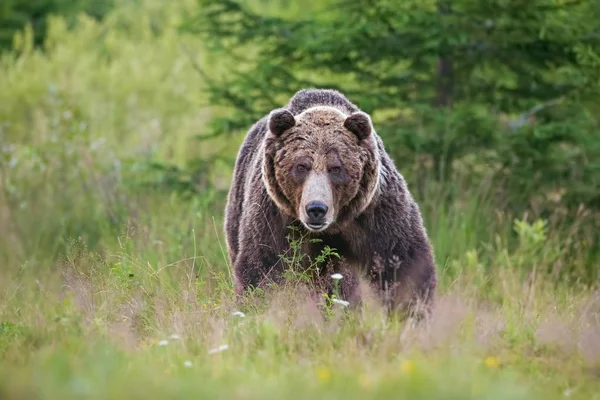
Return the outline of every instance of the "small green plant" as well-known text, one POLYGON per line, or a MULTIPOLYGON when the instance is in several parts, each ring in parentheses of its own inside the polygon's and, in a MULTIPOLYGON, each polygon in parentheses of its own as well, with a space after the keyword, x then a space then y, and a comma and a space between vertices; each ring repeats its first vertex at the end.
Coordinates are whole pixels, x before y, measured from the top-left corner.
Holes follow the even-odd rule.
POLYGON ((283 277, 288 281, 310 282, 314 276, 318 276, 321 272, 321 268, 333 257, 339 258, 340 257, 335 248, 325 245, 318 255, 314 258, 309 254, 303 250, 306 243, 322 243, 321 239, 309 237, 308 233, 302 231, 297 227, 292 225, 287 227, 291 231, 287 237, 290 248, 286 253, 280 255, 281 259, 287 266, 283 277))
POLYGON ((532 223, 522 220, 516 220, 514 222, 514 228, 518 235, 521 248, 525 251, 535 252, 541 249, 546 242, 547 238, 547 221, 539 219, 532 223))
POLYGON ((333 309, 335 303, 339 304, 343 307, 347 306, 348 302, 345 301, 340 298, 339 287, 339 280, 343 278, 341 274, 334 274, 330 277, 333 281, 333 289, 331 294, 327 293, 323 293, 324 303, 324 312, 327 319, 331 318, 333 315, 333 309))

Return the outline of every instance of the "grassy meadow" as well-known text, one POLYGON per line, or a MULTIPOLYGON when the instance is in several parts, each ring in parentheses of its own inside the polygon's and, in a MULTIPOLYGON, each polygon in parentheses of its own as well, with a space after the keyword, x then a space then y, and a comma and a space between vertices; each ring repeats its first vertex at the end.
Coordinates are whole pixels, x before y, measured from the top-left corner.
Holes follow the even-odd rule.
MULTIPOLYGON (((493 206, 493 189, 458 176, 447 184, 462 194, 451 203, 438 201, 449 188, 427 185, 416 194, 437 256, 440 285, 431 323, 414 327, 393 316, 387 318, 374 299, 367 299, 363 308, 352 312, 336 304, 321 310, 293 280, 289 286, 250 297, 241 305, 234 301, 223 231, 224 201, 241 136, 199 140, 212 116, 224 111, 211 107, 203 91, 206 83, 194 68, 194 62, 215 73, 226 71, 227 62, 214 58, 198 39, 177 29, 185 17, 198 9, 194 0, 169 3, 149 0, 118 6, 101 24, 83 16, 70 32, 60 18, 53 19, 44 52, 33 49, 27 29, 15 39, 15 51, 0 55, 0 399, 142 399, 217 398, 246 399, 325 398, 496 399, 600 399, 600 290, 577 279, 569 279, 563 272, 598 271, 589 250, 592 235, 582 223, 598 216, 583 208, 569 224, 554 216, 511 215, 493 206), (171 173, 197 160, 209 160, 202 178, 171 173), (167 189, 187 182, 193 179, 195 192, 188 194, 167 189)), ((401 172, 410 167, 396 161, 401 172)))

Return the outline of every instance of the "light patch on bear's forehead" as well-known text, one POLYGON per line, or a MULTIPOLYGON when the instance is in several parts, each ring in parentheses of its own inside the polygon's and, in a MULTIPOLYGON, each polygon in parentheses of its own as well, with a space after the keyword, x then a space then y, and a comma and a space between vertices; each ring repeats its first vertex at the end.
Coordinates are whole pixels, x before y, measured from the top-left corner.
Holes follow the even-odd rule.
POLYGON ((343 123, 347 117, 342 111, 334 107, 328 106, 316 106, 308 109, 297 115, 296 119, 300 122, 306 119, 310 119, 310 123, 320 126, 331 124, 331 122, 338 121, 343 123))

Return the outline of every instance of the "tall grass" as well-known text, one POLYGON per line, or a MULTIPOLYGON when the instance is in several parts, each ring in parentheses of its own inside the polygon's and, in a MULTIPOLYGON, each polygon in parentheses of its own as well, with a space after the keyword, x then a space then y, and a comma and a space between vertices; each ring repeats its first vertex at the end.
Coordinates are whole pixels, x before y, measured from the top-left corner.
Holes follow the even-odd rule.
POLYGON ((222 229, 224 198, 231 174, 232 164, 213 165, 206 177, 200 177, 195 196, 185 196, 148 183, 163 183, 169 173, 151 168, 156 161, 178 166, 214 155, 235 156, 242 137, 195 141, 215 111, 205 100, 202 81, 190 62, 190 53, 206 69, 223 69, 227 63, 213 59, 198 40, 177 30, 183 16, 195 10, 195 1, 165 2, 149 1, 121 5, 100 24, 82 16, 75 31, 67 31, 61 19, 53 19, 45 52, 31 49, 31 38, 21 37, 14 52, 2 56, 0 67, 0 398, 178 398, 185 397, 266 398, 354 398, 365 397, 530 399, 543 397, 599 399, 600 298, 592 287, 567 280, 568 273, 591 270, 586 232, 576 223, 508 215, 496 208, 491 189, 458 177, 443 186, 428 184, 415 191, 438 261, 441 284, 432 324, 414 327, 384 314, 375 299, 367 298, 364 308, 352 312, 337 305, 326 311, 299 286, 280 288, 235 304, 222 229))

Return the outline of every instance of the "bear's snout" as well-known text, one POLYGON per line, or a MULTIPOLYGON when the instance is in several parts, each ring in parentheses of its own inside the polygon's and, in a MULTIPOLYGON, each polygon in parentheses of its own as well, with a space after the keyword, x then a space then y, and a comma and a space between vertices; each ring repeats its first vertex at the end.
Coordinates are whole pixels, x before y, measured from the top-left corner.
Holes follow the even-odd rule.
POLYGON ((328 206, 324 202, 320 201, 312 201, 307 204, 306 208, 306 212, 309 218, 307 222, 311 225, 317 226, 321 226, 324 222, 328 210, 328 206))
POLYGON ((312 172, 308 177, 304 183, 300 205, 300 218, 302 222, 309 230, 317 232, 325 230, 333 221, 334 210, 332 189, 326 174, 320 173, 312 172))

